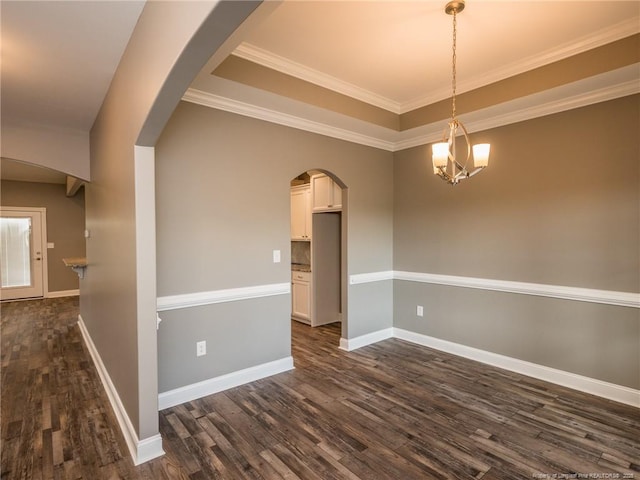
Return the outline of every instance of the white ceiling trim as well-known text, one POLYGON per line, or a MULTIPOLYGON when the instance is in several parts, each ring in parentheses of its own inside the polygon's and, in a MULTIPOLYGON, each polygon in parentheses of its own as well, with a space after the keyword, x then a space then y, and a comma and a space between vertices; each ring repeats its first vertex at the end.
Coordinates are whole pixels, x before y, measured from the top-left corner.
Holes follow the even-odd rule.
MULTIPOLYGON (((505 79, 570 57, 627 37, 640 32, 640 25, 636 18, 632 18, 565 44, 558 46, 534 56, 522 59, 516 62, 488 72, 486 74, 458 82, 459 86, 458 91, 463 92, 470 91, 505 79)), ((447 98, 451 96, 451 89, 448 87, 439 91, 435 91, 415 100, 401 104, 400 109, 402 114, 447 98)))
MULTIPOLYGON (((459 116, 470 133, 498 127, 634 94, 640 93, 640 83, 638 79, 640 64, 636 64, 550 90, 459 116)), ((437 141, 441 138, 443 129, 446 125, 445 121, 426 125, 402 132, 376 127, 394 140, 387 140, 363 133, 334 126, 292 114, 278 111, 195 89, 189 89, 183 97, 185 101, 302 130, 394 152, 437 141)))
MULTIPOLYGON (((574 109, 634 94, 640 93, 640 82, 636 80, 631 80, 620 84, 606 87, 596 90, 571 96, 555 95, 558 97, 544 103, 538 103, 541 95, 535 95, 491 107, 458 117, 462 120, 469 133, 478 132, 540 117, 574 109)), ((398 151, 438 141, 442 138, 443 128, 447 125, 443 122, 423 126, 412 130, 413 135, 406 139, 395 142, 394 151, 398 151), (419 130, 420 134, 416 135, 419 130)))
MULTIPOLYGON (((430 92, 426 95, 408 102, 401 103, 369 91, 321 72, 244 42, 232 53, 239 57, 317 85, 398 114, 402 114, 450 97, 450 88, 430 92)), ((640 27, 636 18, 632 18, 542 53, 491 71, 483 75, 459 83, 459 93, 469 91, 584 52, 635 34, 640 32, 640 27)))
POLYGON ((327 136, 389 151, 393 151, 394 143, 383 140, 356 132, 347 130, 285 113, 280 112, 202 91, 189 88, 181 100, 193 103, 257 119, 327 136))
POLYGON ((348 96, 366 103, 379 107, 397 114, 401 114, 401 105, 397 102, 362 88, 301 64, 277 55, 248 43, 244 42, 234 50, 233 54, 239 57, 280 72, 348 96))

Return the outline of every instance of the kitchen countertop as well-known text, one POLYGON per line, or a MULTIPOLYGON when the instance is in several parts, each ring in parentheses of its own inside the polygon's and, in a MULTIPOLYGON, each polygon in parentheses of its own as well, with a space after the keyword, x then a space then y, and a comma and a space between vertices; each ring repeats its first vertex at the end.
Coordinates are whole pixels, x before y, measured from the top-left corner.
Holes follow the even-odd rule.
POLYGON ((291 269, 292 271, 309 272, 311 271, 311 268, 309 264, 305 264, 293 263, 291 265, 291 269))
POLYGON ((87 265, 87 259, 84 257, 74 257, 70 258, 63 258, 62 260, 66 267, 86 267, 87 265))

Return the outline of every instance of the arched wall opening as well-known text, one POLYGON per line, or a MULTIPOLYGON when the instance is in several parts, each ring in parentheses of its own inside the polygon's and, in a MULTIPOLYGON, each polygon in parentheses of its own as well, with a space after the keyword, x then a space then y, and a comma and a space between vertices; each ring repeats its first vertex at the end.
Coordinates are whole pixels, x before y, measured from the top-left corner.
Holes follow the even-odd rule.
POLYGON ((163 454, 158 418, 158 385, 155 207, 154 171, 155 165, 154 145, 184 92, 208 59, 223 55, 232 49, 241 25, 262 2, 221 2, 214 5, 204 2, 181 3, 171 2, 151 2, 147 3, 125 51, 90 134, 90 167, 92 183, 86 187, 86 228, 93 232, 87 244, 87 274, 80 287, 80 305, 83 333, 107 390, 134 463, 138 464, 163 454))
MULTIPOLYGON (((292 337, 307 328, 292 321, 291 221, 291 180, 306 172, 325 173, 341 194, 341 211, 337 216, 332 202, 333 212, 309 214, 320 219, 340 217, 340 278, 333 283, 348 294, 341 295, 338 313, 342 313, 342 325, 333 327, 330 349, 355 349, 360 337, 392 327, 392 283, 368 272, 391 271, 392 217, 391 154, 184 101, 179 104, 155 146, 156 191, 157 303, 162 321, 158 331, 159 387, 161 409, 219 391, 222 380, 247 383, 247 372, 259 372, 260 378, 294 367, 292 337), (196 356, 196 343, 206 341, 206 355, 196 356)), ((310 336, 321 336, 322 331, 308 329, 310 336)))
POLYGON ((347 245, 348 191, 344 182, 331 171, 324 169, 309 169, 290 181, 291 205, 291 219, 292 309, 291 313, 292 319, 313 327, 340 322, 342 339, 346 336, 348 321, 347 245))

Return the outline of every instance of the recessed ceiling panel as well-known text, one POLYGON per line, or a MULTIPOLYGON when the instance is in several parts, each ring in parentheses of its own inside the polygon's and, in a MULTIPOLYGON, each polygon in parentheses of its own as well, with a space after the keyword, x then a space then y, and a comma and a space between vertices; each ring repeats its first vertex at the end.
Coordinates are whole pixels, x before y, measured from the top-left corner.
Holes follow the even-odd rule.
MULTIPOLYGON (((445 2, 425 1, 285 1, 275 12, 247 36, 243 48, 254 49, 282 63, 304 68, 329 80, 334 79, 386 99, 406 110, 450 96, 451 77, 452 17, 444 13, 445 2)), ((458 17, 458 53, 457 64, 459 91, 475 88, 629 35, 640 30, 640 2, 632 1, 613 2, 591 1, 468 1, 465 9, 458 17)))

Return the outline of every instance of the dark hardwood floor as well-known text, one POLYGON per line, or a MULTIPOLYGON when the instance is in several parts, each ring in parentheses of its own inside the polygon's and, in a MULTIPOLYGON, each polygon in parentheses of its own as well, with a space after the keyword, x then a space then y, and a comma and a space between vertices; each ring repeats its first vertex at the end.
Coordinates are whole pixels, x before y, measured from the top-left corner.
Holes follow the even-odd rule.
POLYGON ((314 329, 292 321, 294 370, 159 412, 166 456, 134 467, 76 323, 78 310, 76 297, 1 304, 1 447, 2 479, 164 479, 423 479, 640 478, 640 410, 398 340, 389 340, 351 352, 338 350, 339 324, 314 329))

